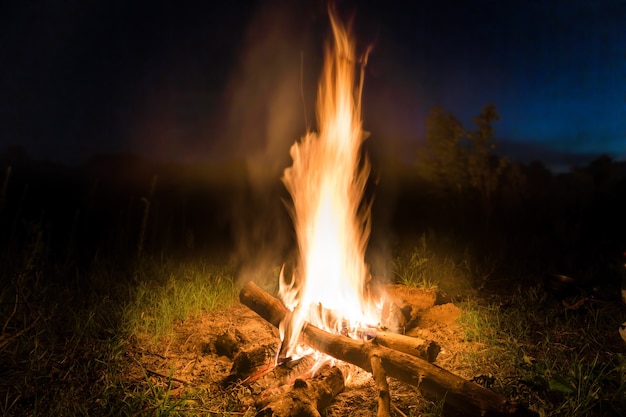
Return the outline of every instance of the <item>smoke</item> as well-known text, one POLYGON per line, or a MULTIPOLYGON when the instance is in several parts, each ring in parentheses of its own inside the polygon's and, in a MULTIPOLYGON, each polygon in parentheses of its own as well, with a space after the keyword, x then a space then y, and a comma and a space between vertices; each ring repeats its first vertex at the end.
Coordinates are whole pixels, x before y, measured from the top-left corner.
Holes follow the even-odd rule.
MULTIPOLYGON (((233 232, 236 254, 243 269, 242 274, 248 279, 246 271, 254 271, 259 282, 258 271, 270 270, 291 257, 295 244, 295 233, 284 203, 289 197, 280 179, 285 168, 291 165, 289 150, 292 144, 315 126, 314 108, 322 65, 324 43, 328 40, 329 28, 327 9, 318 3, 269 1, 257 14, 248 27, 238 63, 225 90, 226 114, 220 132, 228 139, 220 142, 221 149, 215 153, 235 155, 244 162, 247 182, 239 194, 233 209, 233 232)), ((404 84, 393 77, 396 67, 388 68, 389 50, 383 45, 376 44, 371 59, 372 68, 367 68, 364 89, 364 122, 367 129, 372 131, 372 137, 365 142, 370 157, 386 159, 390 154, 398 153, 405 156, 413 151, 398 151, 414 114, 399 112, 397 96, 384 92, 403 91, 404 84)), ((386 235, 385 230, 392 209, 391 205, 394 198, 393 181, 383 177, 386 190, 374 190, 379 201, 375 202, 374 240, 369 256, 387 260, 386 235)), ((406 107, 414 106, 413 102, 407 99, 401 103, 406 107)), ((362 47, 371 45, 363 42, 362 47)))
POLYGON ((263 8, 249 26, 240 61, 227 87, 228 113, 224 130, 228 139, 227 153, 241 158, 245 165, 247 180, 235 202, 233 225, 234 239, 238 258, 243 269, 243 275, 247 275, 246 271, 259 271, 271 269, 285 260, 293 244, 293 228, 283 201, 287 195, 280 179, 285 168, 291 164, 289 153, 290 146, 305 134, 313 117, 312 113, 319 67, 316 63, 319 59, 313 51, 321 48, 321 42, 316 49, 311 41, 310 20, 302 10, 285 2, 271 2, 263 8))

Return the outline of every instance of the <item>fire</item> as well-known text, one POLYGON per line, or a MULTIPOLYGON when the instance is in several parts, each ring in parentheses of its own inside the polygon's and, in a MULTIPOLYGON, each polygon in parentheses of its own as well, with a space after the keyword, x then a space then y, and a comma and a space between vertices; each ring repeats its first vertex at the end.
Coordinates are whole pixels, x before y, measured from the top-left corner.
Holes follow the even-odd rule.
POLYGON ((279 294, 283 302, 292 312, 282 325, 283 347, 280 354, 282 358, 298 356, 298 339, 305 320, 329 331, 345 333, 365 324, 378 324, 380 314, 369 294, 370 271, 365 262, 365 253, 370 232, 370 204, 364 201, 364 192, 370 171, 370 162, 362 153, 362 144, 366 137, 361 120, 361 94, 363 82, 363 71, 367 56, 357 62, 354 44, 347 29, 339 22, 332 9, 329 10, 333 39, 326 47, 324 66, 318 90, 316 110, 319 132, 309 132, 291 147, 290 153, 294 164, 284 171, 283 181, 292 198, 293 203, 292 212, 299 252, 296 268, 288 284, 282 272, 279 294), (358 64, 361 69, 358 86, 356 72, 358 64))

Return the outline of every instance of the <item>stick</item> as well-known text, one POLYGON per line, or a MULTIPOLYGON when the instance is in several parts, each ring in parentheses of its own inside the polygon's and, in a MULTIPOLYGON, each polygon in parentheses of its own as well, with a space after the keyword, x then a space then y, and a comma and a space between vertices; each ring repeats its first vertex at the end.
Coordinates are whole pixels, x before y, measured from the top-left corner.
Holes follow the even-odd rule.
MULTIPOLYGON (((386 374, 401 381, 417 387, 425 394, 445 399, 446 403, 462 411, 465 415, 488 416, 538 416, 538 414, 479 385, 475 384, 417 357, 375 344, 375 340, 366 342, 355 340, 339 335, 330 334, 310 324, 306 324, 302 331, 302 340, 308 345, 324 353, 357 366, 369 372, 373 372, 371 361, 372 356, 378 356, 386 374)), ((287 311, 280 301, 266 293, 250 281, 240 291, 240 301, 273 325, 277 327, 287 311)))
POLYGON ((373 355, 371 358, 372 375, 374 379, 378 393, 378 402, 377 417, 390 417, 390 410, 391 406, 389 389, 384 369, 380 357, 373 355))
POLYGON ((188 383, 187 381, 163 374, 149 369, 145 369, 146 373, 150 375, 154 376, 168 380, 174 381, 185 385, 189 385, 189 381, 188 383))

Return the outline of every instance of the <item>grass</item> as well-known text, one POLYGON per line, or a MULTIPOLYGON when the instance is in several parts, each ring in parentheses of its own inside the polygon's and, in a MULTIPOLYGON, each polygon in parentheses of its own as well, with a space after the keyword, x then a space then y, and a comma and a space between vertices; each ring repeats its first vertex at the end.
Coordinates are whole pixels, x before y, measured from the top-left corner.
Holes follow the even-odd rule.
MULTIPOLYGON (((620 416, 626 411, 626 367, 623 342, 616 331, 626 318, 626 313, 620 302, 609 302, 581 296, 561 301, 546 291, 538 277, 528 276, 515 279, 498 279, 499 272, 496 263, 488 259, 478 262, 467 251, 423 234, 417 244, 394 259, 393 266, 396 281, 408 286, 438 289, 452 295, 466 294, 451 297, 462 310, 460 322, 466 347, 460 345, 451 364, 456 372, 510 398, 527 404, 541 416, 620 416), (510 289, 510 283, 516 281, 520 283, 510 289), (509 282, 509 288, 500 284, 509 282)), ((415 415, 432 415, 433 406, 418 410, 415 415)))
MULTIPOLYGON (((250 393, 243 388, 218 395, 200 387, 186 387, 175 392, 173 374, 155 376, 139 364, 143 378, 128 378, 129 348, 139 336, 154 343, 171 334, 174 325, 206 311, 227 307, 237 298, 236 269, 227 263, 152 258, 144 252, 140 261, 126 265, 97 259, 87 268, 70 267, 41 257, 43 243, 35 239, 35 243, 23 257, 5 258, 3 264, 4 285, 0 291, 0 414, 9 416, 34 415, 250 415, 238 407, 250 393)), ((484 286, 497 268, 492 261, 475 261, 465 249, 422 237, 416 246, 397 255, 393 264, 396 281, 409 286, 436 288, 458 296, 455 302, 463 311, 460 322, 465 344, 477 349, 459 349, 452 370, 509 398, 527 403, 542 416, 618 415, 626 409, 626 361, 623 344, 616 330, 626 318, 622 305, 589 299, 575 309, 570 309, 547 293, 541 285, 531 280, 519 284, 516 288, 499 291, 484 286)), ((423 409, 416 409, 412 415, 441 415, 444 406, 423 400, 423 409)), ((276 270, 261 273, 266 281, 275 281, 276 270)))
POLYGON ((226 265, 209 265, 203 262, 178 264, 169 261, 165 265, 152 262, 144 262, 144 266, 138 275, 128 303, 125 308, 125 323, 128 327, 127 332, 131 334, 150 334, 156 341, 160 337, 171 333, 173 324, 194 316, 203 311, 211 311, 218 308, 228 307, 236 298, 238 291, 234 281, 234 271, 226 265))
POLYGON ((489 277, 495 267, 494 262, 487 260, 477 263, 467 249, 448 239, 443 239, 432 234, 424 234, 419 238, 417 243, 411 247, 403 249, 392 261, 393 274, 396 282, 400 283, 409 287, 416 287, 432 289, 436 288, 452 298, 466 297, 469 293, 473 293, 475 288, 480 287, 489 277))
POLYGON ((392 263, 394 276, 396 281, 409 287, 435 288, 456 281, 450 277, 458 276, 460 271, 459 265, 450 256, 443 256, 435 252, 427 243, 427 239, 426 235, 422 235, 419 240, 418 244, 411 249, 404 251, 394 259, 392 263))
POLYGON ((464 312, 461 319, 467 341, 482 343, 486 347, 478 354, 464 352, 459 360, 467 367, 466 372, 470 375, 487 375, 491 378, 490 387, 512 398, 517 398, 529 404, 542 415, 551 416, 592 415, 620 415, 626 408, 626 389, 624 369, 623 343, 617 334, 617 328, 625 317, 620 305, 590 299, 577 310, 567 310, 563 304, 552 298, 539 285, 518 287, 513 295, 504 300, 485 304, 483 300, 469 300, 460 304, 464 312))
POLYGON ((11 273, 0 294, 1 324, 0 345, 0 415, 135 415, 139 414, 168 415, 189 405, 186 397, 170 397, 167 385, 151 383, 149 377, 144 381, 129 382, 125 377, 127 347, 139 335, 147 335, 154 341, 170 332, 174 323, 208 310, 227 306, 234 301, 237 292, 232 268, 227 265, 214 266, 203 263, 179 263, 169 260, 144 260, 139 267, 125 271, 113 264, 98 263, 87 273, 74 272, 72 278, 55 276, 62 272, 51 268, 38 268, 11 273))

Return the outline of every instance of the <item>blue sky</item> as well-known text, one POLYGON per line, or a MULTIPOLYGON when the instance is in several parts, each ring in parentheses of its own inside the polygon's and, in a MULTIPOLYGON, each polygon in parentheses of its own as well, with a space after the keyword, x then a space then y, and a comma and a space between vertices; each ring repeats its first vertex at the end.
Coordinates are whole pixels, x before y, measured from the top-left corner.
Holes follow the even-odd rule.
POLYGON ((494 102, 502 118, 496 125, 496 134, 505 150, 514 150, 521 160, 542 159, 550 163, 580 163, 605 152, 618 160, 626 158, 626 3, 618 1, 533 1, 521 2, 484 0, 469 2, 422 2, 424 16, 415 19, 409 14, 402 21, 394 20, 395 11, 388 16, 388 27, 395 27, 395 33, 388 41, 402 45, 403 51, 411 51, 402 56, 404 71, 418 76, 405 75, 402 82, 412 84, 421 110, 434 104, 442 105, 467 123, 486 102, 494 102))

